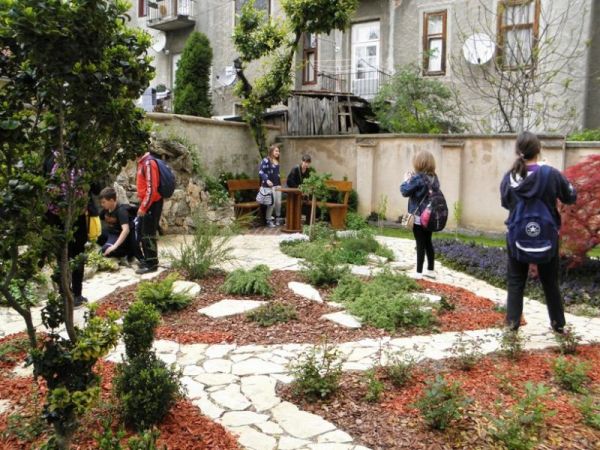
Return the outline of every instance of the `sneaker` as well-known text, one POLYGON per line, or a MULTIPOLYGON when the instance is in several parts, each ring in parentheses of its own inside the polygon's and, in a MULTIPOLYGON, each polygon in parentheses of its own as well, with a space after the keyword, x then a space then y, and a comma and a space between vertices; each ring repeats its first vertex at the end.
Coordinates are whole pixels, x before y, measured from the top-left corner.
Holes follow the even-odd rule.
POLYGON ((414 272, 409 275, 410 278, 417 280, 419 280, 423 278, 423 274, 418 272, 414 272))
POLYGON ((432 279, 436 279, 436 274, 434 270, 426 270, 423 275, 428 278, 432 279))
POLYGON ((267 227, 271 228, 275 228, 276 226, 273 220, 268 220, 267 223, 267 227))
POLYGON ((136 274, 141 275, 149 273, 155 272, 158 270, 158 266, 154 266, 150 267, 146 266, 145 267, 141 267, 135 271, 136 274))
POLYGON ((74 307, 78 307, 83 305, 83 304, 88 302, 88 299, 84 297, 81 295, 74 297, 74 307))
POLYGON ((278 217, 275 222, 276 226, 280 226, 284 225, 285 221, 285 219, 280 217, 278 217))

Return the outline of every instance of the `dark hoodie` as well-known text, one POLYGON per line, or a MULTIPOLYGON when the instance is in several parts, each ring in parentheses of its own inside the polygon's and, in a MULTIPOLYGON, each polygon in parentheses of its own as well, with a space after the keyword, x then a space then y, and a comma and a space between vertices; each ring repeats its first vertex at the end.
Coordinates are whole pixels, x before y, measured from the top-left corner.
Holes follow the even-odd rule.
POLYGON ((528 166, 528 174, 524 180, 519 176, 513 177, 510 171, 506 173, 501 183, 500 189, 501 193, 501 203, 503 207, 509 210, 509 217, 505 223, 509 222, 513 213, 518 200, 517 196, 524 198, 540 198, 548 207, 560 228, 561 221, 560 215, 557 209, 557 199, 566 204, 572 204, 576 202, 577 196, 576 191, 570 182, 556 169, 549 166, 544 166, 540 164, 537 170, 532 170, 532 166, 528 166))

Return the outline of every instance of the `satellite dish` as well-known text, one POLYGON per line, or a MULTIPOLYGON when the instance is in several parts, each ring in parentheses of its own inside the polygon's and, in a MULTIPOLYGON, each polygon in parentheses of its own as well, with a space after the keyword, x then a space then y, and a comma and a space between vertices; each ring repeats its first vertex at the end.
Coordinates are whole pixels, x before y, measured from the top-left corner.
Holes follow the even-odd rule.
POLYGON ((165 48, 167 40, 166 34, 163 32, 159 31, 151 34, 152 38, 152 42, 151 47, 157 53, 161 51, 165 48))
POLYGON ((491 37, 483 33, 476 33, 469 37, 468 37, 463 46, 463 54, 466 60, 472 64, 481 65, 490 61, 494 54, 495 50, 495 44, 491 37))
POLYGON ((237 78, 237 74, 234 66, 228 66, 216 76, 217 81, 224 87, 231 86, 235 82, 237 78))

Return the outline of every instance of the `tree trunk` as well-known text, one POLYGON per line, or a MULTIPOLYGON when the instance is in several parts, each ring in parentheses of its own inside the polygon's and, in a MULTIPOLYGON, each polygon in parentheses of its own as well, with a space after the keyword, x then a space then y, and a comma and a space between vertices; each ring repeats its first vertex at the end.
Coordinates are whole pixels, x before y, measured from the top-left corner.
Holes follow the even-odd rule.
POLYGON ((313 235, 314 223, 316 219, 316 209, 317 205, 316 201, 316 197, 314 194, 312 195, 311 204, 310 224, 309 231, 309 240, 313 241, 313 235))

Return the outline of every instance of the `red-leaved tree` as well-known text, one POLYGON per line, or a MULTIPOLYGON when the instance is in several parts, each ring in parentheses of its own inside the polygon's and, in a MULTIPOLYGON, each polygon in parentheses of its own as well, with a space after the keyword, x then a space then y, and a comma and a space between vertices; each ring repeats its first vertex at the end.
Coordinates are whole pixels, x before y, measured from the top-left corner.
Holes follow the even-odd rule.
POLYGON ((578 193, 577 202, 573 205, 561 205, 559 209, 562 218, 561 239, 561 249, 562 255, 570 260, 569 268, 582 264, 588 251, 595 247, 600 241, 600 155, 591 155, 578 164, 567 168, 564 173, 574 186, 578 193))

